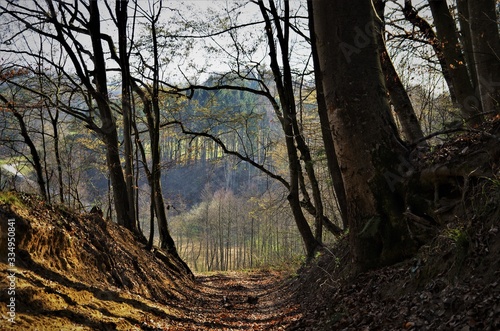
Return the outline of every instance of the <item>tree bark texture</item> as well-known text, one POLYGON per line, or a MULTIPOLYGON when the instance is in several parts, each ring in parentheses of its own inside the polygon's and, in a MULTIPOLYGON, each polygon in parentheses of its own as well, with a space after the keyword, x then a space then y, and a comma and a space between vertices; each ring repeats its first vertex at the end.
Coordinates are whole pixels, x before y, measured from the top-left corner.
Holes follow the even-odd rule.
POLYGON ((405 177, 403 164, 407 162, 407 151, 399 139, 392 119, 379 57, 378 46, 375 36, 374 11, 370 0, 356 0, 348 2, 337 0, 319 0, 314 3, 314 15, 318 54, 323 82, 323 87, 337 155, 342 171, 348 206, 349 235, 351 248, 351 253, 357 272, 399 261, 414 253, 414 244, 401 217, 404 210, 404 184, 390 179, 405 177))

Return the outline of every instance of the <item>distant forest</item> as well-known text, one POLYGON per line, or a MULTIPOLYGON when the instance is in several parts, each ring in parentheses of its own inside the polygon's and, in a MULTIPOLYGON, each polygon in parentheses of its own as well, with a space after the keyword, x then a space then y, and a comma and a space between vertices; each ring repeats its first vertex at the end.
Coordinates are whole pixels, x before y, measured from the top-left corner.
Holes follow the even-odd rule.
POLYGON ((195 270, 225 270, 283 263, 292 259, 312 260, 325 243, 348 235, 352 260, 357 272, 392 264, 412 256, 423 242, 417 239, 419 228, 410 220, 431 217, 436 203, 433 187, 446 176, 469 176, 464 169, 453 169, 443 174, 416 166, 421 155, 461 131, 473 130, 499 114, 500 40, 497 16, 500 4, 495 0, 469 1, 294 1, 268 0, 219 2, 215 1, 28 1, 0 0, 1 33, 0 38, 0 188, 34 192, 47 202, 61 204, 81 211, 102 210, 104 216, 147 240, 147 249, 159 248, 184 258, 195 270))

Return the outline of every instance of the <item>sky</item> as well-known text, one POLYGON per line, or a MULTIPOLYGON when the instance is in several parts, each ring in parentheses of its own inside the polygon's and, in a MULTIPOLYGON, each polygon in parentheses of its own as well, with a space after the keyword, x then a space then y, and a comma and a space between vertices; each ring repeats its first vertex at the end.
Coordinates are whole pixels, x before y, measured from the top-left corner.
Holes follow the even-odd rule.
MULTIPOLYGON (((186 84, 188 80, 193 83, 203 83, 210 74, 224 72, 235 68, 233 61, 235 56, 239 55, 240 61, 250 64, 261 63, 266 65, 268 49, 265 42, 259 43, 258 39, 263 37, 263 25, 254 25, 231 34, 227 33, 204 39, 168 38, 163 40, 168 47, 162 49, 161 58, 163 62, 163 79, 174 84, 186 84), (235 48, 235 41, 244 47, 239 49, 235 48)), ((214 30, 215 25, 227 27, 262 19, 257 5, 247 1, 225 0, 166 0, 161 2, 165 8, 161 17, 160 24, 163 29, 161 35, 173 34, 178 35, 200 35, 207 34, 214 30)), ((292 61, 296 66, 296 70, 304 70, 304 66, 308 62, 309 48, 298 38, 292 42, 294 54, 292 61)), ((106 8, 102 4, 101 9, 103 32, 107 33, 116 39, 117 34, 106 8)), ((395 60, 399 63, 406 63, 410 66, 416 67, 420 65, 417 59, 410 54, 405 53, 395 60)), ((25 47, 40 44, 38 37, 28 36, 25 41, 19 41, 19 47, 25 47)), ((136 42, 147 35, 147 31, 141 26, 133 29, 136 42)), ((136 2, 147 11, 152 9, 147 5, 154 2, 156 11, 161 1, 150 2, 146 0, 140 0, 136 2)), ((302 6, 301 14, 305 16, 304 1, 295 0, 290 2, 292 7, 302 6)), ((87 50, 91 48, 88 37, 80 36, 78 39, 87 50)), ((46 52, 57 53, 58 48, 44 41, 46 52)), ((34 5, 34 0, 21 0, 20 3, 34 5)), ((143 57, 148 57, 148 52, 143 48, 140 52, 143 57)), ((115 63, 109 61, 109 68, 118 68, 115 63)), ((418 6, 423 1, 413 0, 414 5, 418 6)), ((0 53, 1 59, 9 58, 5 54, 0 53)), ((0 52, 3 47, 12 47, 0 43, 0 52)), ((133 0, 128 14, 132 14, 133 0)), ((404 0, 397 0, 397 4, 402 5, 404 0)), ((308 22, 304 19, 301 25, 306 26, 308 22)), ((5 4, 7 0, 0 0, 0 4, 5 4)), ((419 79, 422 75, 415 75, 414 79, 419 79)), ((4 38, 9 33, 3 33, 4 38)), ((138 20, 144 22, 144 18, 138 20)))

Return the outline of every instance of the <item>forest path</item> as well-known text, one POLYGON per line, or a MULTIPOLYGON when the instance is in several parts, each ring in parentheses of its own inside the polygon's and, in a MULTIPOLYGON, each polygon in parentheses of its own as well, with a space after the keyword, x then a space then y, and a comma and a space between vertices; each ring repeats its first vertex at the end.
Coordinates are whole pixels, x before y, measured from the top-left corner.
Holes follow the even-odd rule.
POLYGON ((112 331, 255 330, 283 330, 301 318, 294 295, 296 288, 289 277, 291 268, 287 272, 263 269, 251 271, 223 272, 200 274, 193 280, 183 270, 179 262, 167 253, 158 251, 150 252, 128 231, 115 224, 93 215, 73 213, 66 208, 49 205, 34 195, 0 192, 0 235, 0 261, 0 330, 95 331, 112 331), (15 222, 16 255, 15 264, 6 264, 7 248, 7 225, 15 222))
MULTIPOLYGON (((114 288, 99 288, 75 281, 39 266, 38 273, 25 269, 19 271, 16 282, 16 305, 15 324, 6 321, 7 309, 5 304, 0 305, 0 330, 92 331, 96 330, 157 331, 230 330, 284 330, 293 325, 301 318, 298 304, 294 303, 294 292, 286 278, 282 273, 270 271, 234 272, 198 275, 194 283, 186 287, 177 288, 177 295, 157 301, 114 288)), ((7 279, 8 267, 0 262, 0 279, 7 279)), ((6 298, 7 290, 0 284, 0 304, 6 298)))
POLYGON ((290 290, 288 284, 281 273, 272 271, 255 271, 251 272, 229 272, 206 275, 197 275, 197 281, 198 285, 195 289, 193 298, 189 304, 189 311, 184 322, 192 325, 185 325, 186 329, 201 330, 283 330, 301 317, 297 306, 292 299, 293 291, 290 290))

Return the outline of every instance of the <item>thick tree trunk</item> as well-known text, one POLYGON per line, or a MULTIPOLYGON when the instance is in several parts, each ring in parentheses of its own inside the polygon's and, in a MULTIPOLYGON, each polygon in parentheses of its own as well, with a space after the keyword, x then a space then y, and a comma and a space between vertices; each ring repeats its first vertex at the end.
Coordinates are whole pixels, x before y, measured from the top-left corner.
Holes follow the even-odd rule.
POLYGON ((374 13, 370 0, 355 0, 348 2, 337 0, 316 0, 314 7, 314 15, 318 54, 323 80, 323 87, 338 158, 341 165, 348 205, 349 234, 351 245, 351 254, 358 271, 389 264, 399 261, 414 253, 414 244, 401 217, 404 210, 404 186, 389 180, 392 175, 403 176, 401 163, 406 163, 406 150, 399 140, 396 129, 393 125, 374 32, 375 28, 373 20, 374 13))
POLYGON ((481 107, 474 103, 474 90, 471 79, 468 72, 465 59, 461 50, 456 25, 448 7, 446 0, 433 0, 429 2, 436 30, 437 40, 442 50, 444 57, 454 88, 456 99, 456 105, 460 110, 463 117, 471 124, 476 124, 481 122, 480 111, 481 113, 481 107))
POLYGON ((500 110, 500 40, 494 0, 470 0, 468 3, 470 28, 472 39, 472 45, 480 98, 483 111, 488 114, 498 114, 500 110))

